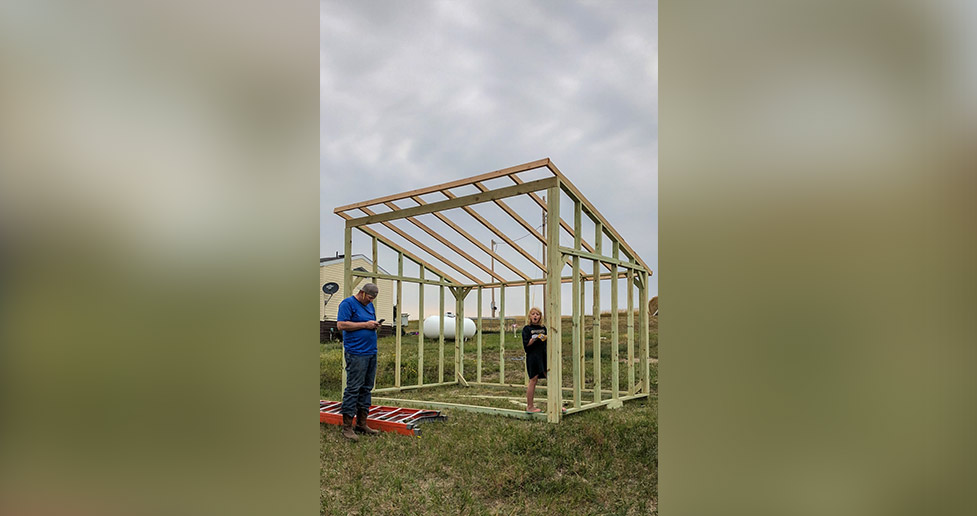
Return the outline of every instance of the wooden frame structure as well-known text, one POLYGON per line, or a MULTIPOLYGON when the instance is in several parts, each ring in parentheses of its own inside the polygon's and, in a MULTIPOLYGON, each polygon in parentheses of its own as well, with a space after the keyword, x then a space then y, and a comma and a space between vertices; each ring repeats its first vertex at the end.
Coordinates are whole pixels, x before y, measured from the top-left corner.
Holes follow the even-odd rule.
MULTIPOLYGON (((548 331, 547 385, 536 388, 546 392, 547 411, 533 414, 518 410, 460 404, 377 397, 385 402, 412 404, 434 409, 453 408, 528 419, 543 418, 558 424, 564 415, 601 407, 618 408, 627 400, 648 397, 651 392, 649 350, 648 278, 653 272, 581 192, 547 158, 438 185, 338 207, 333 212, 345 220, 344 254, 345 258, 344 298, 352 295, 353 276, 394 280, 396 287, 394 386, 374 389, 375 394, 449 385, 517 386, 505 382, 504 329, 500 334, 499 382, 482 382, 482 293, 485 288, 500 287, 499 320, 505 322, 505 287, 525 286, 528 312, 531 285, 543 285, 544 324, 548 331), (401 372, 402 331, 401 326, 402 287, 405 282, 419 285, 419 323, 423 323, 425 284, 439 287, 440 326, 438 379, 425 384, 423 361, 424 335, 418 331, 418 370, 416 383, 405 385, 401 372), (464 321, 464 300, 474 289, 478 299, 475 381, 465 379, 463 324, 455 324, 455 378, 444 380, 444 334, 445 288, 454 296, 456 321, 464 321), (543 245, 544 257, 537 259, 471 206, 491 202, 543 245), (611 345, 612 389, 602 388, 600 367, 602 346, 600 335, 600 280, 611 280, 612 346, 611 345), (517 252, 531 267, 517 267, 456 223, 447 212, 456 214, 459 209, 517 252), (563 283, 572 283, 572 379, 570 387, 563 386, 563 347, 561 297, 563 283), (417 216, 430 214, 509 271, 508 276, 476 259, 444 235, 420 221, 417 216), (627 278, 627 389, 620 390, 618 284, 620 278, 627 278), (585 386, 586 334, 584 323, 584 283, 592 282, 593 306, 592 356, 594 371, 591 387, 585 386), (373 272, 352 271, 350 266, 354 228, 372 238, 373 272), (546 215, 542 234, 506 203, 507 199, 528 196, 546 215), (458 265, 392 222, 406 221, 462 258, 458 265), (397 275, 377 272, 378 244, 382 244, 398 254, 397 275), (572 225, 560 217, 560 194, 565 194, 573 204, 572 225), (585 215, 594 223, 593 246, 582 237, 582 222, 585 215), (399 245, 376 230, 382 226, 410 243, 409 247, 399 245), (404 276, 405 258, 419 267, 418 277, 404 276), (638 289, 639 333, 635 343, 634 290, 638 289), (426 254, 460 274, 451 275, 420 255, 426 254), (513 184, 492 189, 484 183, 505 178, 513 184), (572 238, 572 246, 560 246, 561 233, 572 238), (528 172, 546 177, 525 181, 520 175, 528 172), (476 192, 459 195, 451 190, 475 187, 476 192), (592 261, 592 271, 582 270, 580 260, 592 261), (573 406, 563 410, 565 392, 573 406), (581 397, 583 392, 594 395, 586 404, 581 397), (440 195, 444 199, 424 200, 426 195, 440 195), (634 345, 638 344, 640 359, 636 362, 634 345), (562 270, 569 265, 572 274, 564 276, 562 270), (601 252, 609 246, 610 257, 601 252), (475 275, 488 274, 488 281, 475 275), (402 208, 397 201, 412 204, 402 208), (545 201, 537 192, 546 192, 545 201)), ((343 390, 346 376, 341 373, 343 390)))

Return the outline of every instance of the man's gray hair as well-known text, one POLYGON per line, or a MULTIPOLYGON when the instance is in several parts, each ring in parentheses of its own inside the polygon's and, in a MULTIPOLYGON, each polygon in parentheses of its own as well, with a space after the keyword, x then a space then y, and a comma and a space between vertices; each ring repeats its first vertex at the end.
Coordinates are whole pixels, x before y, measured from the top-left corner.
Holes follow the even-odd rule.
POLYGON ((362 286, 360 290, 368 295, 375 297, 378 293, 379 290, 377 285, 373 283, 367 283, 362 286))

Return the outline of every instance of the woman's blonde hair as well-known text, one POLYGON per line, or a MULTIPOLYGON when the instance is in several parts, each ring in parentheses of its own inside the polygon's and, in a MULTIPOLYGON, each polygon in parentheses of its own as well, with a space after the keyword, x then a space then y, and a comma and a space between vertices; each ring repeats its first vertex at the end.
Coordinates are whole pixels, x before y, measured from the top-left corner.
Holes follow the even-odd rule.
POLYGON ((539 313, 540 317, 540 322, 542 322, 543 313, 540 309, 536 307, 531 307, 527 313, 527 319, 525 323, 530 324, 531 320, 530 318, 532 313, 534 312, 539 313))

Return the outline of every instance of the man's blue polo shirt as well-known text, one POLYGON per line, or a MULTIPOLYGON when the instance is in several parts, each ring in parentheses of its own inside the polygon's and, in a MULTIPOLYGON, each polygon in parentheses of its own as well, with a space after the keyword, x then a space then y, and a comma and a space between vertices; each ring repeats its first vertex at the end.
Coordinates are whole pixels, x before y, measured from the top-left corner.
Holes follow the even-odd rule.
MULTIPOLYGON (((353 331, 343 331, 343 341, 345 351, 353 355, 370 355, 377 354, 377 334, 375 330, 361 329, 353 331)), ((363 322, 376 320, 375 308, 372 302, 364 305, 357 300, 355 296, 351 296, 341 302, 338 309, 337 321, 363 322)))

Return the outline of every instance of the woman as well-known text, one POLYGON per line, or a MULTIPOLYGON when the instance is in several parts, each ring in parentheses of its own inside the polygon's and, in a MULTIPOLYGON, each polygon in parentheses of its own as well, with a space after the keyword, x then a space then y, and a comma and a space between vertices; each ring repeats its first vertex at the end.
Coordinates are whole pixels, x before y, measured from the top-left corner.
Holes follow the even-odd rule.
POLYGON ((546 328, 541 325, 542 315, 541 310, 533 306, 528 313, 528 323, 522 330, 523 343, 526 354, 526 364, 528 375, 530 379, 527 390, 527 412, 533 413, 542 411, 534 406, 534 396, 536 384, 539 378, 546 378, 547 365, 546 360, 547 356, 546 343, 546 328))

